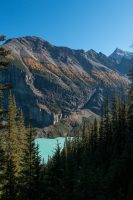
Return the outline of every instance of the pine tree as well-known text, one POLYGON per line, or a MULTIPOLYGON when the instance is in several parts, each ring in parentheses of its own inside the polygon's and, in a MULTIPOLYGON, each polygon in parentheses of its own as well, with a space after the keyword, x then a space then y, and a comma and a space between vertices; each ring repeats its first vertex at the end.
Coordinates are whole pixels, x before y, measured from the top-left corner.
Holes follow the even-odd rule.
POLYGON ((11 152, 12 160, 14 164, 15 168, 15 174, 16 178, 19 172, 19 144, 17 128, 17 121, 16 123, 17 115, 17 111, 16 104, 14 96, 10 93, 9 100, 8 114, 8 118, 9 128, 8 126, 9 134, 9 138, 11 145, 11 152))
POLYGON ((15 183, 15 179, 14 172, 15 174, 14 165, 12 160, 11 149, 11 145, 9 141, 6 149, 7 153, 6 151, 6 163, 5 178, 4 196, 4 198, 2 199, 8 200, 12 200, 16 199, 15 183))
POLYGON ((17 169, 15 174, 16 182, 17 199, 21 199, 22 193, 23 184, 22 180, 23 176, 23 169, 25 162, 24 164, 25 154, 25 150, 27 143, 26 130, 24 122, 24 119, 22 111, 19 111, 18 115, 17 116, 17 143, 18 147, 16 148, 18 148, 17 155, 17 169))
POLYGON ((2 136, 0 133, 0 198, 1 200, 4 194, 5 179, 5 155, 4 151, 2 147, 2 136))
POLYGON ((4 167, 5 155, 4 150, 2 146, 3 140, 2 125, 2 115, 3 111, 2 104, 2 94, 0 90, 0 200, 2 197, 4 185, 4 167))
POLYGON ((119 115, 119 108, 118 101, 118 97, 116 93, 116 92, 113 93, 112 104, 112 123, 113 125, 112 129, 113 127, 113 132, 117 132, 118 127, 119 123, 118 121, 119 115))
POLYGON ((5 194, 5 198, 8 199, 12 199, 16 198, 16 182, 17 164, 17 154, 18 148, 17 133, 16 116, 16 107, 15 103, 14 98, 10 92, 9 100, 8 113, 8 131, 6 135, 6 149, 5 147, 6 153, 6 179, 5 194))
MULTIPOLYGON (((0 83, 0 130, 4 129, 3 128, 2 119, 3 121, 3 116, 5 112, 3 108, 3 91, 9 89, 9 84, 5 83, 0 83)), ((9 51, 0 46, 0 72, 3 70, 7 69, 7 67, 9 63, 7 56, 11 54, 10 53, 9 51)), ((0 42, 1 42, 5 41, 6 37, 4 35, 0 35, 0 42)))
POLYGON ((95 117, 93 128, 93 139, 94 137, 93 142, 94 144, 93 145, 94 151, 96 151, 98 142, 98 125, 97 120, 95 117))
MULTIPOLYGON (((128 105, 129 103, 128 112, 128 129, 130 133, 131 131, 133 136, 133 67, 131 67, 129 74, 129 78, 131 82, 130 85, 128 96, 128 105)), ((133 137, 132 138, 133 140, 133 137)))
POLYGON ((17 176, 20 177, 21 177, 21 174, 23 167, 25 149, 27 145, 27 134, 26 136, 27 132, 25 131, 27 131, 25 127, 24 118, 22 111, 20 110, 17 116, 17 134, 18 150, 18 167, 17 176))
POLYGON ((101 115, 99 129, 99 145, 102 146, 104 142, 105 138, 103 137, 105 137, 104 132, 104 115, 103 106, 101 110, 101 115))
POLYGON ((123 99, 119 104, 119 118, 118 123, 119 131, 118 129, 119 136, 119 140, 117 142, 118 146, 117 149, 119 154, 121 154, 122 153, 124 148, 125 148, 125 144, 127 141, 128 136, 127 129, 127 103, 125 99, 123 99))
MULTIPOLYGON (((10 55, 10 51, 6 50, 5 48, 0 46, 0 70, 4 70, 7 69, 8 64, 9 66, 9 61, 8 56, 10 55)), ((6 83, 1 83, 0 86, 0 90, 2 90, 2 91, 6 89, 9 89, 10 85, 6 83)), ((0 35, 0 42, 2 42, 6 40, 6 36, 2 35, 0 35)))
MULTIPOLYGON (((10 51, 6 50, 4 47, 0 47, 0 69, 5 69, 9 63, 9 60, 8 62, 6 58, 10 53, 10 51)), ((0 42, 2 42, 6 40, 6 36, 4 35, 0 35, 0 42)))
MULTIPOLYGON (((13 197, 12 193, 13 189, 11 181, 11 177, 10 170, 11 172, 11 167, 9 168, 10 163, 9 152, 5 151, 7 150, 7 145, 5 149, 5 146, 2 147, 3 144, 6 145, 6 139, 4 134, 7 133, 6 127, 4 126, 3 126, 2 122, 5 112, 5 111, 3 108, 3 91, 5 90, 9 90, 9 84, 5 83, 0 83, 0 141, 3 141, 1 142, 0 143, 0 163, 1 173, 0 178, 1 186, 0 186, 3 190, 2 199, 11 199, 11 195, 13 197), (9 184, 10 181, 11 184, 9 184), (7 169, 8 167, 8 170, 7 169)), ((9 63, 7 56, 11 53, 2 47, 0 47, 0 71, 5 70, 6 70, 9 63)), ((0 42, 1 42, 5 41, 6 37, 3 35, 1 35, 0 38, 0 42)))
POLYGON ((106 96, 105 105, 104 120, 104 127, 106 138, 107 140, 109 138, 110 130, 110 100, 108 95, 106 96))
POLYGON ((39 188, 40 178, 40 169, 41 171, 40 162, 40 158, 38 150, 38 146, 35 145, 34 137, 33 132, 32 126, 32 122, 30 121, 29 129, 28 129, 26 134, 27 138, 27 140, 26 144, 24 148, 24 157, 23 164, 24 162, 23 169, 23 173, 22 180, 21 180, 23 184, 23 188, 22 197, 20 198, 27 200, 39 200, 38 192, 39 188))

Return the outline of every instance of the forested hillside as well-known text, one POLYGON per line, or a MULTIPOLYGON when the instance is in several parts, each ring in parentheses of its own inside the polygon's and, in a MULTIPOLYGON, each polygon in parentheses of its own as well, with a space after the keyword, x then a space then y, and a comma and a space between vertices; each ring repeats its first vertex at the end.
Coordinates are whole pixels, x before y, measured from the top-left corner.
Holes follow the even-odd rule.
MULTIPOLYGON (((107 92, 105 107, 102 107, 100 124, 95 120, 93 125, 85 122, 81 130, 79 130, 81 134, 72 140, 66 139, 65 146, 62 152, 58 144, 53 158, 50 158, 47 164, 41 163, 38 152, 38 147, 35 146, 34 139, 34 131, 32 127, 32 120, 29 120, 29 125, 25 128, 23 113, 16 105, 15 99, 11 92, 12 90, 10 84, 1 85, 0 124, 0 200, 70 200, 133 200, 133 114, 133 69, 132 67, 129 73, 130 83, 128 93, 128 99, 121 99, 115 91, 112 94, 113 98, 109 98, 110 95, 107 92), (4 110, 4 101, 8 101, 8 109, 4 110), (6 98, 8 92, 8 100, 6 98)), ((1 63, 0 61, 1 70, 6 70, 8 63, 5 59, 5 57, 9 57, 10 52, 1 47, 0 50, 1 63)), ((4 37, 0 37, 1 41, 5 39, 4 37)))

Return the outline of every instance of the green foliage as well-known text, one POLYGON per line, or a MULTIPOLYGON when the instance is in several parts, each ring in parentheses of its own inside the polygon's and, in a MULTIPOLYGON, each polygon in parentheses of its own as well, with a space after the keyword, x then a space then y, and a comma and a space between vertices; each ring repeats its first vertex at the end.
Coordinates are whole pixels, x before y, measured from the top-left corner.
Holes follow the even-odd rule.
MULTIPOLYGON (((84 118, 82 125, 78 131, 78 135, 71 139, 66 138, 64 148, 63 150, 60 149, 60 145, 58 144, 53 157, 49 159, 48 164, 41 164, 39 155, 38 146, 35 145, 32 124, 31 120, 28 128, 25 127, 23 113, 17 109, 14 96, 10 94, 9 99, 8 114, 7 119, 9 124, 4 128, 0 128, 0 200, 64 200, 132 200, 133 196, 133 123, 133 114, 132 83, 131 81, 128 102, 120 100, 114 92, 112 101, 112 103, 107 95, 106 100, 106 105, 101 117, 100 123, 95 119, 93 124, 89 124, 84 118)), ((132 70, 130 76, 132 81, 132 70)), ((2 103, 0 109, 3 110, 2 103)), ((65 122, 61 123, 65 126, 65 122)))
POLYGON ((2 140, 0 137, 0 200, 2 197, 4 192, 5 180, 5 154, 3 149, 2 148, 2 140))
POLYGON ((54 157, 49 162, 45 171, 44 185, 46 193, 46 199, 52 199, 65 200, 69 199, 78 200, 85 200, 89 199, 94 200, 125 200, 132 199, 133 195, 133 174, 132 170, 133 166, 133 135, 132 115, 131 90, 129 94, 130 103, 127 104, 125 100, 119 100, 116 94, 114 92, 112 103, 107 95, 106 100, 106 104, 105 109, 101 117, 100 125, 98 125, 96 118, 94 121, 94 126, 89 125, 84 121, 82 129, 82 134, 71 141, 66 139, 64 150, 59 152, 59 148, 58 147, 54 157), (47 181, 49 184, 47 187, 47 181))
POLYGON ((14 97, 10 92, 9 99, 8 114, 7 118, 8 122, 8 126, 6 128, 3 133, 0 134, 0 199, 19 200, 24 199, 31 200, 38 199, 37 194, 38 189, 39 191, 40 181, 40 168, 41 170, 40 159, 38 149, 34 142, 33 132, 31 122, 29 128, 25 128, 24 119, 22 111, 18 111, 14 97), (4 145, 2 144, 4 141, 4 145))
POLYGON ((24 150, 23 148, 24 156, 22 172, 23 174, 21 178, 22 184, 23 182, 22 191, 23 191, 21 195, 22 195, 21 198, 26 200, 30 199, 35 200, 33 199, 37 199, 38 196, 37 193, 39 185, 40 177, 40 159, 38 149, 38 145, 36 148, 33 135, 32 125, 30 121, 30 124, 26 134, 26 144, 24 150))

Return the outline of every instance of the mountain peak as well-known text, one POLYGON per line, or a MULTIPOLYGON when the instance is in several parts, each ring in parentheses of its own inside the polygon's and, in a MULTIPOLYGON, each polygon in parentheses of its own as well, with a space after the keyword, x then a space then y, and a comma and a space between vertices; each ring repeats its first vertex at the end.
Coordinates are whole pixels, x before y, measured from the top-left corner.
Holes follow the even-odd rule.
POLYGON ((97 54, 97 52, 95 50, 91 49, 86 52, 92 54, 97 54))
POLYGON ((53 45, 49 43, 49 42, 45 40, 40 37, 34 36, 24 36, 26 37, 13 38, 6 41, 6 44, 10 44, 8 43, 13 44, 17 44, 15 43, 19 44, 18 43, 21 45, 27 46, 28 45, 29 46, 41 44, 42 46, 46 45, 47 46, 53 46, 53 45))
POLYGON ((114 49, 116 50, 108 57, 115 59, 113 60, 117 60, 115 61, 119 64, 122 60, 124 58, 129 59, 129 60, 133 58, 133 52, 125 51, 119 48, 114 49))
POLYGON ((124 53, 125 51, 119 48, 116 48, 114 52, 117 53, 124 53))

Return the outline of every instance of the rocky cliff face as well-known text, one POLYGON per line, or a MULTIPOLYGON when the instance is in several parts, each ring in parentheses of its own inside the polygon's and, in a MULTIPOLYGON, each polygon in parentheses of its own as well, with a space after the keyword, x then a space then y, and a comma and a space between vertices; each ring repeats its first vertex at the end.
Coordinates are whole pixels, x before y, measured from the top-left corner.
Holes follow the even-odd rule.
POLYGON ((7 71, 0 73, 0 80, 10 82, 13 87, 13 91, 17 99, 17 103, 23 110, 27 118, 31 114, 33 118, 34 126, 39 127, 47 126, 54 123, 59 120, 58 118, 66 116, 72 112, 86 108, 90 109, 96 113, 100 113, 100 108, 104 101, 105 92, 118 91, 124 91, 127 86, 128 82, 127 78, 125 76, 114 70, 117 64, 113 59, 108 57, 101 53, 98 53, 92 50, 86 52, 83 50, 75 50, 64 47, 57 47, 37 37, 25 37, 21 38, 17 38, 9 40, 4 44, 5 48, 10 49, 12 53, 12 64, 7 71))

